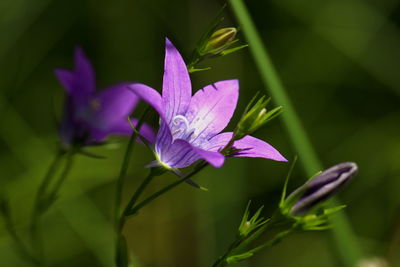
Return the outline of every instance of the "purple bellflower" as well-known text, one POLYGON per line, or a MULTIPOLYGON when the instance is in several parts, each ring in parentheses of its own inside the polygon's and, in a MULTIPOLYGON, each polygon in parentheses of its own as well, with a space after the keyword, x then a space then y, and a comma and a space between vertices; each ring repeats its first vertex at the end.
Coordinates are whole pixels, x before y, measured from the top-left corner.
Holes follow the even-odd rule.
MULTIPOLYGON (((92 65, 81 48, 76 48, 75 53, 75 70, 56 69, 55 74, 65 90, 67 95, 62 119, 60 127, 60 134, 63 144, 67 146, 72 146, 77 145, 82 146, 98 144, 102 142, 110 135, 130 135, 133 131, 128 121, 128 117, 131 113, 139 101, 138 97, 132 94, 127 87, 128 83, 122 83, 114 85, 100 92, 96 92, 95 75, 92 65)), ((141 126, 141 134, 149 140, 154 142, 155 138, 153 131, 148 125, 141 126)), ((132 119, 133 124, 137 123, 137 119, 132 119)))
MULTIPOLYGON (((203 159, 213 166, 218 168, 224 164, 224 155, 219 152, 226 146, 233 136, 232 132, 220 133, 228 124, 237 105, 239 89, 238 80, 224 80, 209 85, 198 91, 192 96, 191 82, 186 65, 180 54, 170 41, 166 38, 166 49, 163 82, 162 97, 156 90, 145 85, 137 83, 129 86, 134 93, 154 108, 161 117, 160 125, 155 144, 156 161, 149 166, 161 166, 168 169, 173 169, 187 167, 199 159, 203 159)), ((281 161, 287 161, 277 150, 267 143, 251 136, 246 136, 234 142, 233 148, 239 150, 231 156, 239 157, 258 157, 281 161)))

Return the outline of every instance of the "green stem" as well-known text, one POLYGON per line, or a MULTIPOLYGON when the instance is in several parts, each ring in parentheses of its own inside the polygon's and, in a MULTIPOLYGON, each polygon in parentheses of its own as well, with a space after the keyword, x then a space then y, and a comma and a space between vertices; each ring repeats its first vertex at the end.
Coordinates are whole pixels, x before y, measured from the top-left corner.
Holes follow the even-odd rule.
POLYGON ((117 226, 117 239, 115 255, 116 265, 119 267, 126 267, 129 265, 128 252, 127 244, 122 232, 126 221, 127 215, 140 196, 144 191, 149 184, 156 175, 152 169, 147 177, 143 181, 135 192, 119 218, 117 226))
POLYGON ((116 231, 119 232, 119 225, 121 214, 120 208, 122 200, 122 195, 123 187, 128 170, 130 161, 131 161, 133 149, 134 147, 135 141, 138 136, 138 132, 140 129, 144 122, 145 117, 151 108, 148 106, 145 110, 140 118, 136 127, 138 131, 133 131, 128 142, 119 175, 117 179, 116 189, 115 210, 115 223, 116 231))
POLYGON ((3 216, 5 224, 5 228, 6 230, 9 234, 14 242, 17 249, 21 256, 29 262, 36 266, 40 266, 40 263, 38 259, 33 255, 32 254, 24 243, 20 238, 15 230, 14 225, 12 221, 11 215, 9 210, 8 203, 2 200, 1 206, 1 213, 3 216))
POLYGON ((126 215, 131 215, 135 214, 141 209, 162 195, 166 193, 182 183, 186 181, 196 174, 208 165, 207 163, 204 163, 186 175, 175 182, 167 186, 153 194, 144 200, 140 202, 129 211, 126 215))
MULTIPOLYGON (((242 0, 231 0, 230 2, 233 10, 243 30, 243 32, 249 44, 249 47, 266 88, 270 90, 272 96, 277 104, 285 107, 285 113, 283 117, 283 121, 287 129, 291 140, 308 175, 311 176, 317 171, 323 168, 310 142, 291 102, 283 86, 267 51, 263 44, 254 24, 242 0)), ((332 232, 337 250, 343 262, 344 266, 355 266, 363 254, 359 245, 348 221, 345 215, 342 213, 336 216, 335 221, 335 226, 332 232)))
POLYGON ((39 210, 43 200, 45 198, 45 194, 48 187, 52 180, 55 175, 56 172, 59 168, 60 162, 61 164, 62 159, 66 152, 63 150, 59 150, 56 155, 51 164, 46 174, 39 187, 35 197, 34 203, 34 207, 32 217, 36 216, 39 210))
POLYGON ((216 261, 212 266, 213 267, 225 266, 226 265, 226 261, 227 257, 231 254, 234 249, 240 245, 243 241, 243 239, 239 237, 229 246, 229 247, 223 255, 219 257, 216 261))
POLYGON ((133 207, 136 203, 138 199, 152 180, 155 176, 154 172, 151 170, 149 174, 143 181, 138 188, 130 200, 125 208, 123 214, 121 215, 120 226, 121 231, 122 229, 125 221, 125 217, 128 216, 133 207))
POLYGON ((62 185, 65 181, 69 174, 72 168, 75 151, 71 150, 72 151, 67 152, 66 158, 66 162, 62 172, 59 178, 54 185, 53 188, 48 195, 48 198, 50 202, 49 205, 53 204, 56 199, 62 185))
POLYGON ((248 252, 253 254, 265 248, 270 247, 271 247, 277 244, 284 238, 290 234, 294 231, 294 228, 290 228, 290 229, 283 231, 274 236, 271 240, 264 244, 253 249, 248 251, 248 252))
MULTIPOLYGON (((60 149, 57 153, 50 166, 43 180, 39 187, 35 197, 34 203, 31 220, 30 228, 31 238, 33 243, 36 248, 38 255, 39 262, 43 263, 44 259, 42 242, 39 233, 38 226, 40 219, 41 215, 49 208, 52 203, 53 198, 49 199, 51 195, 46 193, 59 167, 66 152, 60 149), (44 208, 44 204, 47 206, 44 208), (46 203, 43 202, 46 201, 46 203)), ((65 173, 65 170, 62 172, 65 173)))
POLYGON ((123 188, 131 159, 134 146, 136 140, 139 135, 139 132, 146 116, 150 109, 149 105, 144 111, 137 124, 136 127, 131 135, 126 148, 123 160, 119 174, 116 184, 115 203, 115 209, 114 220, 116 236, 115 258, 117 266, 127 266, 127 249, 125 240, 122 235, 122 231, 125 220, 124 211, 122 214, 120 208, 122 201, 122 196, 123 188))

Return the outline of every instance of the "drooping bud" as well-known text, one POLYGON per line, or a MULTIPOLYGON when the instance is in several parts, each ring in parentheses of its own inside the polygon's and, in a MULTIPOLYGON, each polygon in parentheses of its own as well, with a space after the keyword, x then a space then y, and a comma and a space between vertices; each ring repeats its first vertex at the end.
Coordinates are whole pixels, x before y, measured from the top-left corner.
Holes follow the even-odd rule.
POLYGON ((226 49, 234 43, 238 41, 235 38, 237 33, 237 29, 233 27, 230 27, 226 28, 222 28, 212 33, 204 47, 199 50, 199 54, 202 56, 209 54, 215 55, 220 53, 221 52, 226 49))
POLYGON ((237 140, 242 138, 246 135, 252 134, 254 132, 271 120, 283 112, 282 107, 280 106, 268 111, 266 107, 269 102, 270 102, 270 98, 266 99, 267 97, 263 96, 253 105, 255 98, 250 102, 246 109, 244 114, 240 120, 234 132, 235 134, 235 139, 237 140))
POLYGON ((348 183, 357 172, 358 168, 356 164, 352 162, 345 162, 336 165, 322 172, 301 186, 288 196, 281 208, 283 213, 287 213, 292 216, 301 216, 305 215, 316 206, 334 195, 348 183))

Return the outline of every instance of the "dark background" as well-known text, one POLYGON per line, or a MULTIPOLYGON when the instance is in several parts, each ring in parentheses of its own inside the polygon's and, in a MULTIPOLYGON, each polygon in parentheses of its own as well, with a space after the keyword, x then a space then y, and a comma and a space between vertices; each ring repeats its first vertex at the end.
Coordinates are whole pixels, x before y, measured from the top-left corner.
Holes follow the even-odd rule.
MULTIPOLYGON (((344 210, 368 259, 378 257, 394 266, 400 266, 400 138, 400 61, 399 0, 283 0, 262 1, 248 0, 246 3, 280 76, 314 146, 325 167, 344 161, 357 161, 360 170, 358 176, 338 197, 349 206, 344 210)), ((58 137, 56 127, 61 111, 64 94, 52 71, 56 67, 71 68, 73 51, 76 45, 82 45, 96 69, 98 89, 123 81, 140 81, 160 90, 163 70, 164 38, 169 37, 187 59, 204 30, 222 5, 222 1, 144 0, 83 1, 29 0, 0 0, 0 193, 10 198, 18 232, 24 236, 35 192, 56 150, 58 137)), ((159 199, 129 221, 125 230, 136 266, 209 266, 233 239, 247 201, 253 199, 254 208, 265 204, 265 216, 270 215, 276 207, 289 165, 261 159, 229 159, 222 169, 208 168, 197 176, 196 181, 210 189, 207 193, 184 185, 159 199)), ((77 156, 72 173, 62 189, 62 196, 43 221, 47 256, 53 266, 113 266, 112 202, 115 182, 122 160, 126 139, 117 139, 118 144, 89 149, 94 153, 106 156, 103 160, 77 156)), ((241 266, 341 266, 327 231, 293 235, 272 249, 263 251, 241 266)), ((213 70, 192 74, 193 89, 197 89, 217 80, 240 78, 240 100, 235 116, 228 128, 232 129, 246 104, 257 91, 265 90, 248 48, 232 55, 207 61, 201 66, 211 66, 213 70)), ((273 145, 290 160, 297 154, 282 123, 282 118, 277 118, 256 134, 273 145)), ((137 145, 125 189, 125 201, 147 173, 143 166, 152 160, 152 155, 142 146, 137 145)), ((11 240, 0 225, 0 266, 27 266, 14 251, 11 240)), ((292 190, 307 178, 298 163, 289 186, 292 190)), ((157 178, 149 190, 155 190, 176 179, 171 174, 157 178)), ((238 26, 229 8, 223 26, 238 26)), ((150 118, 155 126, 157 119, 154 113, 150 118)))

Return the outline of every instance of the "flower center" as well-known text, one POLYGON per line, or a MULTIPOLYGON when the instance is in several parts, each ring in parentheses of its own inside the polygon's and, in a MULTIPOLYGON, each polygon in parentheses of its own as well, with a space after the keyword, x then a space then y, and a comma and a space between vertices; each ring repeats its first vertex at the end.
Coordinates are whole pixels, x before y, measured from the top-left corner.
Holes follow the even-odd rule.
POLYGON ((183 139, 189 142, 194 138, 195 138, 195 129, 191 128, 190 126, 191 126, 188 120, 185 116, 181 115, 174 116, 170 125, 172 134, 174 140, 177 139, 183 139))

